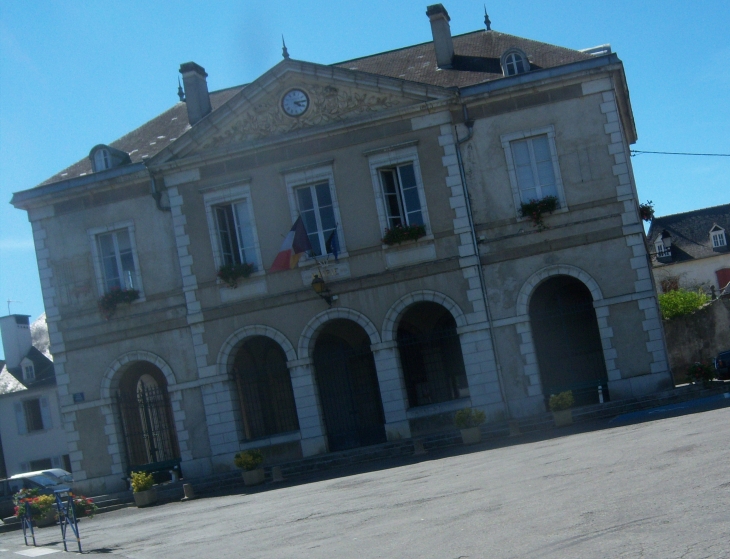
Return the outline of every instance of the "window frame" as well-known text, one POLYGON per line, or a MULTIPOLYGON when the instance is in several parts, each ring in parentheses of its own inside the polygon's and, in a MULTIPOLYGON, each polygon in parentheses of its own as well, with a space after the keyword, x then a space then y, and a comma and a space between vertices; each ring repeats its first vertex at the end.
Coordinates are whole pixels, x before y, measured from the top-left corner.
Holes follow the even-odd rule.
POLYGON ((112 168, 112 160, 110 150, 103 147, 96 150, 93 155, 94 165, 94 172, 98 172, 110 169, 112 168))
MULTIPOLYGON (((387 207, 380 172, 384 169, 396 169, 401 166, 411 163, 413 167, 420 206, 422 221, 427 233, 423 239, 433 239, 432 232, 419 160, 417 146, 409 146, 404 148, 389 150, 367 155, 380 229, 381 237, 385 235, 385 229, 390 228, 387 207)), ((402 205, 402 210, 407 214, 406 208, 402 205)))
POLYGON ((710 242, 712 250, 721 250, 728 247, 727 236, 725 230, 719 226, 715 225, 710 231, 710 242), (716 244, 716 240, 719 242, 716 244), (723 241, 720 244, 719 241, 723 241))
MULTIPOLYGON (((349 256, 347 250, 346 241, 342 225, 332 163, 310 168, 306 168, 299 170, 283 171, 290 209, 291 223, 296 221, 300 215, 297 194, 297 190, 306 187, 313 187, 327 181, 335 220, 339 244, 338 260, 349 256)), ((299 267, 316 264, 316 259, 305 254, 299 261, 299 267)), ((315 212, 321 242, 325 245, 327 239, 322 239, 323 233, 321 226, 319 212, 315 212)), ((325 257, 329 253, 324 252, 318 257, 325 257)))
POLYGON ((27 382, 31 382, 35 381, 35 369, 34 364, 30 359, 25 358, 21 362, 23 380, 27 382))
MULTIPOLYGON (((265 274, 255 218, 250 186, 250 180, 224 186, 205 192, 203 196, 215 269, 217 270, 226 263, 221 242, 218 219, 215 210, 220 207, 231 206, 246 200, 248 208, 248 215, 253 241, 253 249, 257 262, 255 262, 256 269, 250 276, 259 276, 265 274)), ((240 239, 236 238, 239 245, 239 258, 242 251, 240 239)), ((234 225, 235 229, 234 233, 238 234, 238 227, 234 225)))
POLYGON ((115 233, 119 231, 126 230, 129 236, 130 246, 135 269, 134 278, 136 284, 132 287, 139 292, 139 297, 134 303, 139 302, 144 300, 144 292, 136 242, 135 237, 135 226, 133 220, 129 220, 114 223, 108 226, 92 228, 87 230, 87 234, 91 243, 92 255, 97 283, 97 290, 100 297, 108 293, 106 288, 107 284, 101 255, 98 244, 100 236, 111 233, 115 233))
MULTIPOLYGON (((523 202, 517 176, 512 147, 513 142, 531 139, 540 136, 546 136, 549 147, 559 207, 554 213, 564 213, 569 211, 565 195, 563 183, 559 165, 559 161, 555 139, 555 129, 552 125, 505 134, 500 137, 506 160, 510 184, 513 196, 516 217, 520 222, 530 218, 520 216, 520 207, 523 202)), ((533 162, 531 150, 531 164, 533 162)))
POLYGON ((669 259, 672 257, 671 246, 666 248, 660 238, 655 244, 656 256, 659 260, 659 258, 669 259))
POLYGON ((504 77, 509 77, 516 76, 530 72, 531 66, 528 57, 525 52, 520 49, 513 47, 504 52, 500 58, 500 63, 504 77), (517 71, 517 61, 515 60, 518 56, 520 58, 523 67, 523 71, 517 71), (510 63, 515 64, 515 73, 509 73, 508 69, 510 63))

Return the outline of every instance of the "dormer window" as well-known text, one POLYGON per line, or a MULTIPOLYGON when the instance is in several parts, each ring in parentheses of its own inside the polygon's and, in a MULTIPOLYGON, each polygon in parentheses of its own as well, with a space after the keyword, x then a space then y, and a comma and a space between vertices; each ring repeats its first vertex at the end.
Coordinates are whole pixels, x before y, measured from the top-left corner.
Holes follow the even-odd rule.
POLYGON ((727 239, 726 234, 724 229, 719 226, 715 224, 711 230, 710 233, 711 242, 713 251, 723 251, 727 250, 727 239))
POLYGON ((94 163, 95 171, 100 171, 105 170, 111 168, 111 160, 109 151, 103 148, 96 151, 94 155, 94 163))
POLYGON ((23 380, 27 382, 34 381, 35 379, 35 371, 33 363, 29 360, 25 359, 22 363, 23 380))
POLYGON ((500 61, 504 76, 511 76, 528 72, 530 68, 530 64, 527 56, 523 51, 513 48, 505 52, 502 56, 500 61))
POLYGON ((655 242, 657 260, 660 262, 665 263, 671 262, 672 258, 671 248, 672 242, 671 234, 665 230, 655 242))
POLYGON ((89 157, 93 172, 100 172, 114 168, 118 166, 131 163, 130 155, 123 151, 103 144, 99 144, 90 150, 89 157))

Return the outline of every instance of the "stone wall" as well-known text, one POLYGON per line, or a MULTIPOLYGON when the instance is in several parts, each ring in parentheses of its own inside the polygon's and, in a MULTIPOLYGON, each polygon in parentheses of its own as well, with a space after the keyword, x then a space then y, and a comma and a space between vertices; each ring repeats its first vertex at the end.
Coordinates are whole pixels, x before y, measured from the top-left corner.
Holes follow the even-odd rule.
POLYGON ((675 383, 682 383, 687 369, 694 362, 705 359, 710 360, 720 352, 730 349, 730 298, 722 298, 714 301, 710 304, 694 313, 663 322, 671 367, 675 378, 675 383))

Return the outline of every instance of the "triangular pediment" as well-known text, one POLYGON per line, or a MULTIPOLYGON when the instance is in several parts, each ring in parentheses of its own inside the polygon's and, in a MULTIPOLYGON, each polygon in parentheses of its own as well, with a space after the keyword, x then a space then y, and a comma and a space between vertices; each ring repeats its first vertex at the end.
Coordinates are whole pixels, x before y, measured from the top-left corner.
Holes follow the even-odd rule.
POLYGON ((286 137, 336 127, 383 116, 402 108, 453 97, 454 93, 446 89, 339 68, 285 60, 252 83, 186 133, 192 143, 180 138, 177 146, 169 146, 167 157, 162 152, 158 160, 164 160, 170 157, 186 157, 196 153, 213 151, 224 146, 256 143, 269 138, 286 137), (307 108, 302 114, 294 116, 287 114, 283 102, 286 95, 291 91, 303 92, 306 97, 307 108))

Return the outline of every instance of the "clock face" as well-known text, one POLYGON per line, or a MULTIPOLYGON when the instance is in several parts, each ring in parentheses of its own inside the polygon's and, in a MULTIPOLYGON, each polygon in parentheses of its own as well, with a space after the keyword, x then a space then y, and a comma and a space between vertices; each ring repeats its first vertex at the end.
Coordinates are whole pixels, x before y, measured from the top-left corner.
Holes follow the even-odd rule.
POLYGON ((290 116, 295 117, 302 115, 308 108, 309 104, 309 99, 305 92, 299 89, 292 89, 283 96, 282 103, 282 107, 285 113, 290 116))

